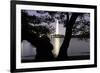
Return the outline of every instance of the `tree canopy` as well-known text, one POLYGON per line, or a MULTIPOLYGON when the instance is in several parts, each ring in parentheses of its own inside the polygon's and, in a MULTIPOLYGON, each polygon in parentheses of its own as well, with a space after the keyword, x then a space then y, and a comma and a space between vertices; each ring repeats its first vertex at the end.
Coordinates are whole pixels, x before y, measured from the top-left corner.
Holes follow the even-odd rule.
MULTIPOLYGON (((50 24, 56 21, 54 20, 57 19, 59 20, 59 24, 63 24, 65 28, 66 26, 67 28, 67 23, 70 19, 72 15, 73 12, 64 12, 50 11, 40 11, 36 10, 38 11, 32 10, 22 10, 22 19, 23 25, 26 25, 26 23, 29 24, 29 23, 35 25, 33 26, 34 30, 33 31, 43 34, 42 33, 44 34, 51 33, 55 31, 55 28, 51 25, 50 24), (41 30, 41 31, 38 30, 42 29, 41 30), (43 25, 40 25, 41 24, 43 25)), ((90 17, 89 13, 81 13, 76 20, 75 24, 74 25, 72 31, 72 35, 74 36, 78 36, 76 35, 80 36, 84 36, 82 37, 80 38, 89 38, 90 33, 89 35, 90 30, 89 32, 90 28, 90 21, 89 17, 90 17)))

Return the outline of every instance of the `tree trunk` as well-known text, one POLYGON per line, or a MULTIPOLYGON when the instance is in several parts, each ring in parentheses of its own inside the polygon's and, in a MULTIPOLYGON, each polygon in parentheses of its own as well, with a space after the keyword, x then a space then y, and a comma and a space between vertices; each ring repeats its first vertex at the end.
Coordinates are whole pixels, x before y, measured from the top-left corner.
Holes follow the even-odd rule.
POLYGON ((68 55, 67 57, 68 54, 67 53, 69 45, 71 38, 73 25, 74 25, 77 18, 79 14, 80 13, 73 13, 69 21, 68 20, 68 24, 67 22, 65 26, 66 28, 64 40, 60 49, 59 55, 58 56, 58 60, 63 60, 67 59, 68 55))

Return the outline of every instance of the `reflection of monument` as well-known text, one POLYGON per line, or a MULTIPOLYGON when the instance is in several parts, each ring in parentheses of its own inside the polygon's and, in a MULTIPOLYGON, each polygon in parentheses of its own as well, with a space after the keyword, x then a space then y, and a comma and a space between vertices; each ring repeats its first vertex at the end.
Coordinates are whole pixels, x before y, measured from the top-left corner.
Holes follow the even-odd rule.
POLYGON ((52 35, 52 38, 54 38, 53 42, 54 40, 54 46, 53 53, 55 57, 57 57, 59 53, 59 50, 61 45, 60 41, 61 39, 60 38, 64 35, 60 35, 59 32, 59 23, 57 19, 56 20, 56 28, 55 26, 56 30, 54 35, 52 35))
POLYGON ((56 35, 59 34, 59 23, 57 19, 56 20, 56 29, 55 33, 56 35))

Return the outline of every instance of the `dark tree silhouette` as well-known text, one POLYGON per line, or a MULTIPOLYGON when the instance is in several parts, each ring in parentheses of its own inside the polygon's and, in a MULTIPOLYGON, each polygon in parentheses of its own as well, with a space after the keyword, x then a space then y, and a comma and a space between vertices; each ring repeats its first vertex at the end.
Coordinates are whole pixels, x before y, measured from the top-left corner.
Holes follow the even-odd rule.
POLYGON ((71 38, 72 34, 72 30, 73 26, 74 25, 76 20, 79 15, 79 13, 72 13, 72 15, 69 21, 69 16, 67 22, 65 26, 66 28, 64 40, 62 45, 60 49, 59 56, 58 54, 58 59, 61 59, 62 60, 67 58, 68 56, 67 57, 67 52, 71 38))
POLYGON ((38 20, 37 17, 33 16, 33 17, 28 15, 25 11, 22 11, 22 17, 21 15, 22 21, 21 25, 22 23, 22 33, 21 31, 22 35, 22 41, 25 40, 26 40, 36 47, 37 49, 36 50, 37 52, 36 59, 34 60, 39 61, 44 61, 53 60, 54 59, 53 56, 52 51, 53 47, 51 43, 50 44, 50 40, 47 36, 47 33, 50 33, 50 31, 47 27, 43 26, 34 26, 34 27, 30 25, 30 23, 39 24, 40 22, 39 18, 38 20), (42 34, 44 35, 41 35, 42 34))

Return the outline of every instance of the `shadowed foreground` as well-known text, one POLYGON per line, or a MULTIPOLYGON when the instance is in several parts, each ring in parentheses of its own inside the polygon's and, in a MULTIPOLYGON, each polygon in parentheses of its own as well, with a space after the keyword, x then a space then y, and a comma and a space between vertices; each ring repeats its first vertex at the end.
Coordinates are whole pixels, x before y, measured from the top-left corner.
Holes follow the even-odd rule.
MULTIPOLYGON (((87 60, 90 59, 90 56, 89 55, 85 55, 85 56, 68 56, 66 60, 49 60, 49 61, 69 61, 69 60, 87 60)), ((27 63, 27 62, 45 62, 45 61, 37 61, 33 59, 30 59, 30 60, 24 60, 23 58, 22 63, 27 63)), ((47 61, 46 62, 47 62, 47 61)))

